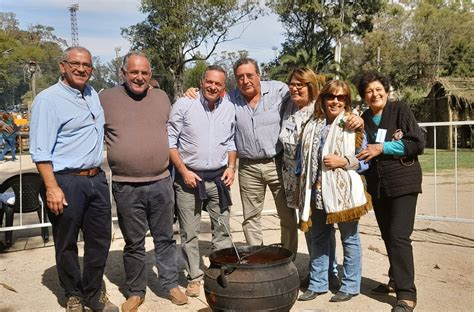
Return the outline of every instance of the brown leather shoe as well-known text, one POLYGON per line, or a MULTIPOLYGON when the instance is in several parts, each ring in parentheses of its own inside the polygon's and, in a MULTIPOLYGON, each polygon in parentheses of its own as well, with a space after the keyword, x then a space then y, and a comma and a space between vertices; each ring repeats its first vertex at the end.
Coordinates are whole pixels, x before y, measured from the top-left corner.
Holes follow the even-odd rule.
POLYGON ((121 305, 122 312, 137 312, 138 308, 144 301, 144 297, 136 296, 131 296, 121 305))
POLYGON ((194 281, 196 282, 189 282, 186 289, 186 295, 190 297, 199 297, 200 293, 200 282, 198 281, 194 281))
POLYGON ((180 287, 174 287, 176 288, 172 288, 169 292, 169 298, 173 304, 179 305, 183 305, 187 303, 188 302, 188 298, 187 297, 179 288, 180 287))
POLYGON ((75 296, 72 296, 68 298, 68 300, 66 310, 66 312, 82 312, 83 310, 83 305, 80 299, 81 298, 79 298, 75 296))
POLYGON ((99 302, 105 305, 104 306, 102 309, 100 309, 96 310, 92 309, 93 312, 119 312, 119 310, 118 306, 117 306, 110 301, 107 295, 104 291, 102 291, 100 297, 99 302))

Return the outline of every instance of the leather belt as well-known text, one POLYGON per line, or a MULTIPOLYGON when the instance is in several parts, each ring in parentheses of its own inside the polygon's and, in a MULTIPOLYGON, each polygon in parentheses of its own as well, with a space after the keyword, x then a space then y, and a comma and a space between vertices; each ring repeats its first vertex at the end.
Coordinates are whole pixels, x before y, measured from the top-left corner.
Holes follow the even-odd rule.
POLYGON ((84 169, 69 169, 58 172, 56 173, 63 174, 68 174, 78 176, 93 177, 99 174, 100 172, 100 168, 98 167, 94 167, 96 168, 84 169))
POLYGON ((242 163, 252 164, 253 163, 265 163, 272 162, 280 158, 283 154, 282 152, 281 152, 276 155, 272 157, 268 158, 260 158, 256 159, 248 158, 239 158, 239 161, 242 163))

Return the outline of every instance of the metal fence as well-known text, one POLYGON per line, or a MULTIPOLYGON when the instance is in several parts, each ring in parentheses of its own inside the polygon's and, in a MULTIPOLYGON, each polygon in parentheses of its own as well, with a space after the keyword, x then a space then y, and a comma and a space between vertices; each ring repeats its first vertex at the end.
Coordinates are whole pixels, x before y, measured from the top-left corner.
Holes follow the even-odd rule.
MULTIPOLYGON (((417 218, 435 220, 463 222, 474 223, 473 212, 474 193, 473 189, 474 181, 473 176, 474 172, 473 168, 463 168, 462 174, 463 178, 460 185, 458 162, 459 147, 458 136, 458 127, 465 126, 473 127, 474 121, 463 121, 461 122, 436 122, 420 123, 420 126, 426 129, 432 127, 434 136, 433 157, 433 174, 428 174, 424 173, 423 177, 424 181, 423 184, 424 194, 421 195, 418 206, 423 206, 424 208, 418 211, 417 218), (453 149, 454 161, 453 169, 449 171, 447 176, 453 179, 452 183, 446 183, 446 174, 440 174, 438 163, 438 153, 443 150, 438 149, 436 145, 437 139, 437 131, 439 127, 452 127, 454 130, 454 145, 453 149), (452 200, 447 199, 447 205, 441 202, 446 202, 447 195, 444 189, 449 184, 453 194, 452 200), (442 204, 443 209, 440 208, 442 204)), ((0 228, 0 232, 21 230, 38 228, 46 226, 51 226, 50 222, 45 222, 45 216, 42 216, 42 222, 38 223, 36 214, 30 214, 33 216, 26 219, 23 215, 22 210, 22 205, 20 205, 20 213, 15 213, 14 226, 6 227, 3 223, 0 228)), ((22 146, 24 141, 20 138, 19 167, 15 173, 10 173, 10 175, 32 170, 30 161, 30 167, 26 169, 23 168, 22 157, 24 146, 22 146)), ((276 213, 275 209, 266 209, 263 213, 276 213)), ((0 166, 2 181, 6 178, 0 166)), ((27 133, 19 133, 22 138, 28 135, 27 133)), ((110 172, 107 172, 109 182, 111 177, 110 172)), ((116 222, 116 216, 112 219, 116 222)), ((20 198, 20 204, 23 198, 20 198)))
MULTIPOLYGON (((432 128, 433 140, 433 175, 423 173, 423 191, 429 194, 421 197, 420 200, 426 199, 426 201, 432 204, 432 209, 424 208, 422 214, 418 213, 417 218, 422 219, 463 222, 474 223, 474 218, 473 213, 474 191, 473 187, 474 183, 474 170, 472 133, 468 143, 469 148, 461 150, 469 159, 470 167, 458 168, 460 148, 459 150, 460 145, 466 146, 465 142, 459 142, 459 131, 460 127, 468 127, 471 134, 474 121, 457 121, 455 122, 433 122, 419 123, 419 125, 425 129, 432 128), (450 146, 453 157, 453 165, 452 169, 448 170, 447 177, 439 169, 438 154, 445 151, 438 149, 437 144, 440 140, 438 136, 438 130, 442 127, 448 127, 450 131, 443 131, 443 134, 448 133, 449 137, 448 142, 452 140, 454 146, 450 146), (462 174, 462 180, 460 177, 460 169, 462 174), (449 206, 447 210, 444 206, 449 206), (431 199, 427 198, 431 195, 431 199)), ((424 156, 419 156, 422 161, 424 156)))

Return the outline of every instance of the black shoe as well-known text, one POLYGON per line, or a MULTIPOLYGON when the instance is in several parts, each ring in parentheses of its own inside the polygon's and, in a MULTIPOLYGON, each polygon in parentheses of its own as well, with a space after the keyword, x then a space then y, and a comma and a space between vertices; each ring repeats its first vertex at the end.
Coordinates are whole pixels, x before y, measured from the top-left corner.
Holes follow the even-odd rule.
POLYGON ((322 293, 314 292, 310 290, 308 290, 302 294, 298 299, 298 301, 309 301, 314 299, 319 295, 324 293, 324 292, 322 293))
POLYGON ((394 284, 391 282, 388 283, 390 284, 380 284, 376 287, 372 289, 371 288, 371 293, 375 295, 387 295, 390 293, 395 293, 395 291, 394 284))
POLYGON ((308 274, 304 279, 300 281, 300 288, 302 289, 306 289, 304 290, 308 289, 309 285, 310 278, 308 274))
POLYGON ((331 274, 328 279, 329 287, 330 290, 333 291, 337 292, 340 288, 341 287, 341 283, 337 275, 333 275, 331 274))
POLYGON ((395 306, 393 307, 391 311, 394 312, 410 312, 414 311, 414 307, 410 307, 404 300, 398 300, 395 306))
POLYGON ((330 299, 330 302, 342 302, 350 300, 353 297, 357 295, 355 295, 339 291, 330 299))

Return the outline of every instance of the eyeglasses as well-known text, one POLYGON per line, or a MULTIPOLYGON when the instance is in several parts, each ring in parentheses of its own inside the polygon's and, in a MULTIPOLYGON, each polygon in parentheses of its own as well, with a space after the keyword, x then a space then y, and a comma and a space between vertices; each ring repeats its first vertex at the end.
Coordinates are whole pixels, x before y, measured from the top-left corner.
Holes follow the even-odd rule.
POLYGON ((302 88, 307 86, 307 84, 305 83, 289 83, 289 89, 297 88, 295 89, 299 90, 303 89, 302 88))
POLYGON ((346 102, 348 98, 348 96, 346 95, 336 95, 329 93, 324 95, 325 99, 329 101, 333 101, 337 100, 339 102, 346 102))
POLYGON ((61 62, 67 63, 70 67, 74 69, 78 69, 82 66, 85 70, 89 70, 92 69, 93 65, 89 63, 72 62, 66 61, 68 60, 64 60, 61 62))

